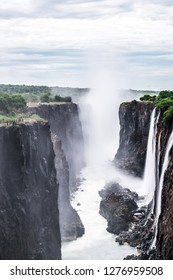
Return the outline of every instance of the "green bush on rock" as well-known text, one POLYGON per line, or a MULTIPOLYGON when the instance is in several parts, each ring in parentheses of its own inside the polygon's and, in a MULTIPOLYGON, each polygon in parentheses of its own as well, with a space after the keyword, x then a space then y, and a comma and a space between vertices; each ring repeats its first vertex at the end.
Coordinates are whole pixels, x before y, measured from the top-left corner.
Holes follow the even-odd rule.
POLYGON ((155 106, 160 109, 163 113, 163 124, 166 126, 168 126, 171 122, 173 119, 173 91, 167 90, 162 90, 164 91, 160 91, 159 95, 157 97, 156 95, 152 96, 148 94, 147 94, 140 98, 141 101, 150 101, 154 102, 155 106))

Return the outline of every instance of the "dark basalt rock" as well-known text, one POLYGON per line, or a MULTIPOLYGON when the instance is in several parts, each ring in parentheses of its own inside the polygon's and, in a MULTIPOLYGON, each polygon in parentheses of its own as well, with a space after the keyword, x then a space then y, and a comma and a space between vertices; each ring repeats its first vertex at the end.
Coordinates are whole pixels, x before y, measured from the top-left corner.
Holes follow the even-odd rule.
POLYGON ((50 126, 45 122, 32 122, 34 123, 21 124, 16 126, 0 127, 0 218, 0 259, 12 259, 16 260, 29 259, 61 259, 61 242, 59 225, 58 196, 58 186, 54 161, 55 156, 50 135, 50 126))
MULTIPOLYGON (((157 189, 159 185, 159 180, 161 173, 167 143, 173 127, 173 123, 170 123, 169 126, 165 127, 162 122, 163 116, 163 111, 161 111, 157 127, 156 144, 159 149, 156 155, 156 159, 159 160, 157 171, 157 183, 155 195, 154 213, 151 216, 150 209, 150 205, 145 211, 144 217, 136 216, 137 222, 135 225, 134 221, 129 227, 129 231, 121 234, 116 240, 121 244, 127 242, 133 246, 139 246, 140 250, 139 256, 133 256, 127 258, 134 259, 173 259, 173 212, 172 208, 173 202, 173 187, 172 183, 173 179, 173 148, 170 152, 170 161, 167 169, 165 173, 162 193, 161 208, 161 214, 159 218, 158 231, 156 245, 156 249, 151 249, 151 246, 154 234, 154 223, 157 198, 157 189), (160 145, 157 144, 160 140, 160 145)), ((150 102, 139 102, 133 101, 133 102, 121 104, 119 112, 120 122, 120 145, 114 160, 115 165, 131 174, 138 176, 143 176, 146 153, 150 120, 151 113, 154 107, 154 104, 150 102)))
POLYGON ((148 214, 149 216, 148 210, 149 212, 148 207, 144 206, 142 207, 137 209, 137 211, 134 211, 133 214, 133 220, 130 225, 129 227, 129 231, 125 232, 123 232, 116 238, 116 242, 120 242, 123 243, 127 242, 130 246, 135 247, 139 246, 141 250, 144 250, 144 245, 146 251, 149 250, 153 236, 152 228, 153 222, 153 218, 150 217, 149 219, 148 214), (143 241, 143 239, 144 237, 147 241, 148 239, 148 246, 146 245, 147 243, 146 243, 142 245, 143 241))
POLYGON ((70 203, 69 181, 69 167, 63 150, 61 145, 61 141, 57 136, 52 134, 52 140, 54 145, 55 157, 55 165, 57 173, 57 177, 59 182, 59 198, 58 202, 60 214, 60 225, 61 237, 62 241, 68 241, 76 239, 77 237, 81 237, 84 233, 84 226, 78 214, 75 209, 74 210, 70 203))
MULTIPOLYGON (((173 260, 173 206, 172 208, 173 202, 173 183, 172 185, 173 179, 173 147, 170 152, 170 159, 168 167, 165 173, 162 193, 161 210, 161 214, 159 219, 158 232, 157 240, 156 245, 156 253, 158 258, 160 259, 169 260, 173 260)), ((170 124, 170 126, 166 128, 160 123, 157 137, 161 136, 161 144, 160 151, 161 155, 160 164, 160 173, 161 171, 161 167, 163 163, 163 158, 166 151, 165 150, 166 144, 168 140, 170 134, 173 128, 173 124, 170 124)))
POLYGON ((114 164, 121 169, 125 170, 126 172, 136 176, 142 177, 144 169, 146 154, 148 138, 150 122, 150 118, 152 111, 154 107, 154 104, 150 102, 141 102, 134 101, 121 104, 119 109, 120 129, 120 141, 118 150, 116 155, 114 159, 114 164))
POLYGON ((105 189, 100 192, 102 199, 100 203, 100 209, 99 213, 105 218, 107 219, 108 223, 107 231, 112 232, 110 233, 118 234, 123 231, 127 231, 129 227, 130 222, 134 221, 133 220, 133 211, 135 211, 138 207, 135 201, 137 197, 137 196, 136 192, 135 194, 131 193, 129 189, 123 189, 119 184, 113 183, 115 184, 109 184, 105 189))
POLYGON ((70 189, 73 190, 75 189, 76 181, 76 176, 84 165, 85 164, 84 159, 83 134, 78 111, 78 106, 73 103, 67 103, 65 104, 41 104, 37 106, 30 109, 30 113, 37 114, 49 122, 52 133, 56 135, 60 138, 62 145, 69 167, 69 179, 70 189))

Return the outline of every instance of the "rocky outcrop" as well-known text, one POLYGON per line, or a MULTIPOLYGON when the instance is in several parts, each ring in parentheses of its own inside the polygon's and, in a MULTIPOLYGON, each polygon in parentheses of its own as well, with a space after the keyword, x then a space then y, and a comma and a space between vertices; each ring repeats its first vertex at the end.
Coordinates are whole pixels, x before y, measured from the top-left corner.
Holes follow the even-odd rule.
POLYGON ((54 145, 55 157, 55 165, 57 173, 57 177, 59 182, 59 200, 58 206, 59 204, 60 218, 60 225, 61 237, 62 241, 68 241, 76 239, 78 237, 82 236, 84 233, 84 227, 80 218, 78 214, 75 209, 74 210, 70 203, 69 181, 69 167, 63 150, 61 145, 61 141, 56 135, 52 135, 52 140, 54 145))
POLYGON ((101 191, 99 193, 102 198, 101 202, 100 203, 100 212, 99 212, 103 217, 107 219, 108 223, 107 231, 111 233, 118 234, 123 231, 128 231, 130 223, 134 220, 134 214, 133 216, 134 211, 138 208, 136 201, 134 201, 138 199, 138 195, 136 193, 132 192, 128 189, 122 188, 119 184, 115 183, 111 183, 107 185, 106 185, 104 189, 101 191))
POLYGON ((41 121, 38 122, 34 121, 31 123, 25 123, 13 126, 0 127, 0 218, 0 259, 61 259, 61 244, 59 224, 59 214, 57 201, 58 199, 58 185, 56 177, 56 172, 54 162, 55 157, 50 135, 50 129, 48 123, 41 121))
POLYGON ((148 137, 149 132, 150 120, 151 114, 154 107, 154 104, 150 102, 139 102, 135 101, 122 103, 119 110, 120 130, 120 137, 119 148, 115 157, 114 162, 116 166, 136 176, 142 177, 144 169, 145 163, 146 154, 148 137))
POLYGON ((76 175, 81 169, 84 164, 84 159, 83 152, 84 154, 83 143, 83 136, 81 124, 79 119, 78 108, 76 104, 72 103, 66 103, 64 104, 41 104, 35 107, 30 108, 30 112, 36 114, 45 119, 49 122, 51 128, 51 132, 59 137, 62 143, 62 147, 64 151, 69 167, 69 173, 70 189, 75 189, 76 175))

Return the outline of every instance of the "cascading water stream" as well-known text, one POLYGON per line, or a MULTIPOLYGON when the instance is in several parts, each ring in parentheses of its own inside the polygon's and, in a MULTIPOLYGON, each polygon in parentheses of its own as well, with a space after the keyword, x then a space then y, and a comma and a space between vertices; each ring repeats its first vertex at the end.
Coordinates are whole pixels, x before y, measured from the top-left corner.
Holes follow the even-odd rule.
POLYGON ((145 167, 143 183, 143 187, 146 191, 146 196, 144 202, 144 204, 148 204, 153 200, 154 196, 155 189, 156 185, 156 142, 157 124, 159 119, 160 113, 156 116, 156 108, 154 108, 152 114, 151 113, 150 124, 149 135, 148 139, 147 150, 146 160, 145 167))
POLYGON ((156 196, 156 215, 154 223, 155 231, 154 238, 152 243, 151 248, 153 248, 157 245, 156 244, 158 229, 158 224, 161 211, 161 204, 162 196, 162 192, 164 181, 164 179, 165 173, 168 167, 170 159, 169 154, 173 144, 173 130, 170 136, 166 147, 166 151, 163 163, 163 165, 162 169, 159 183, 156 196))

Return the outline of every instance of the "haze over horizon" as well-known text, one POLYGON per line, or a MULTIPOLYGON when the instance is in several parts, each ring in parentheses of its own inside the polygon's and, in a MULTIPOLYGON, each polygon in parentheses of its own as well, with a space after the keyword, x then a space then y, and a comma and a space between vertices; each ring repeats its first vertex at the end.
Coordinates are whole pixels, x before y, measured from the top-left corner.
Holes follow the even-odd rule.
POLYGON ((146 0, 145 2, 141 0, 75 0, 15 0, 8 2, 1 0, 0 17, 0 53, 1 57, 0 74, 0 84, 26 84, 71 87, 91 87, 92 83, 91 75, 88 74, 94 65, 95 73, 98 71, 95 66, 100 59, 110 65, 119 88, 127 88, 152 90, 173 89, 173 81, 172 77, 173 71, 173 43, 172 39, 173 33, 173 2, 169 0, 146 0))

